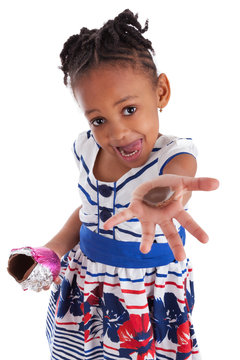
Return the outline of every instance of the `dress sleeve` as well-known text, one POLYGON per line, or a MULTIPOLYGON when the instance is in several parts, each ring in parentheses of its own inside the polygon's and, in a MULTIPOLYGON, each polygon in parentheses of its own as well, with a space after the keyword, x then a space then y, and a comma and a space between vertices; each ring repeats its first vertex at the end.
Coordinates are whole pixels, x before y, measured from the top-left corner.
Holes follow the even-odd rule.
POLYGON ((74 142, 73 145, 72 150, 75 160, 79 169, 80 166, 81 151, 82 135, 82 134, 80 134, 74 142))
POLYGON ((89 154, 89 146, 91 146, 92 135, 90 130, 89 130, 79 134, 76 140, 74 141, 72 149, 73 154, 78 167, 80 169, 81 157, 87 155, 85 154, 89 154))
POLYGON ((189 154, 196 158, 197 156, 197 149, 193 142, 191 138, 185 138, 169 137, 165 143, 161 150, 159 161, 159 175, 163 174, 164 167, 168 164, 168 162, 172 160, 175 156, 183 154, 189 154))

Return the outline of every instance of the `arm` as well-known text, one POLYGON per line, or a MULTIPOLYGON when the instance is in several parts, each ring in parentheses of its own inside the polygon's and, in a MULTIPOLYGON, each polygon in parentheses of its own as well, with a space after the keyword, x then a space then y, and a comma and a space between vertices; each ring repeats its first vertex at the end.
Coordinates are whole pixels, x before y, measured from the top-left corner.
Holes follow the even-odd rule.
POLYGON ((21 284, 24 290, 31 289, 37 291, 43 289, 48 290, 53 280, 58 285, 61 281, 58 275, 61 267, 60 260, 61 257, 75 246, 79 241, 79 232, 81 225, 79 218, 79 208, 76 209, 56 236, 44 246, 36 248, 26 247, 16 249, 12 249, 8 263, 8 271, 10 275, 14 277, 17 282, 21 284))
MULTIPOLYGON (((172 174, 182 176, 187 176, 194 177, 196 174, 197 168, 197 164, 196 160, 192 155, 188 154, 182 154, 174 157, 165 167, 163 171, 163 174, 172 174)), ((184 207, 191 197, 192 192, 188 191, 183 197, 182 203, 184 207)))
POLYGON ((61 230, 46 244, 44 246, 54 251, 58 256, 60 258, 75 246, 79 241, 79 231, 81 226, 81 222, 79 218, 79 213, 80 207, 74 211, 65 224, 61 230))

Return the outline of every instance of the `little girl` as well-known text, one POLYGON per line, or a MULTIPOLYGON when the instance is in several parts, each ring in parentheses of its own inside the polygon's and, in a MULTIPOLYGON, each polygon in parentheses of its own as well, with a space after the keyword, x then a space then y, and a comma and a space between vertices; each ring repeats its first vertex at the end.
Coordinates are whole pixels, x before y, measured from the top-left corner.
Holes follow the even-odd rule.
POLYGON ((207 242, 207 236, 184 209, 192 190, 215 190, 218 185, 217 180, 206 178, 194 178, 196 171, 196 149, 191 139, 159 134, 158 109, 162 110, 167 105, 170 95, 170 86, 165 74, 158 75, 151 53, 153 49, 150 41, 141 35, 148 29, 148 22, 143 29, 132 11, 125 10, 114 19, 107 22, 102 28, 91 30, 82 27, 80 34, 71 36, 65 44, 60 56, 65 85, 70 86, 76 100, 89 122, 90 130, 79 135, 73 146, 74 154, 80 173, 78 186, 81 198, 82 206, 73 213, 62 229, 45 247, 54 251, 62 259, 60 275, 56 278, 50 301, 47 322, 47 334, 51 351, 51 359, 57 360, 64 359, 128 359, 141 360, 166 359, 170 360, 199 359, 199 352, 191 317, 194 301, 194 292, 191 265, 184 252, 185 228, 202 242, 207 242))

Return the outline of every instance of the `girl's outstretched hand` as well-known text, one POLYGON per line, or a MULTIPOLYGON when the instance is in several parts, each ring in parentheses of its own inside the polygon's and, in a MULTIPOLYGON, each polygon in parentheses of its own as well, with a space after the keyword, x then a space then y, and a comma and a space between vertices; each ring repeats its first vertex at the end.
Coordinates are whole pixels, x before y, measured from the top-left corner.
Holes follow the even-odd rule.
POLYGON ((146 253, 150 252, 155 235, 155 228, 158 223, 167 239, 176 260, 181 261, 186 257, 182 241, 173 223, 173 217, 188 231, 202 243, 208 242, 208 236, 203 230, 184 209, 183 201, 183 197, 187 192, 196 191, 211 191, 217 189, 219 185, 218 180, 211 178, 197 178, 166 174, 154 180, 145 183, 136 188, 132 195, 131 201, 129 207, 108 219, 104 225, 104 229, 108 230, 114 226, 135 217, 141 222, 142 230, 142 238, 140 248, 141 252, 146 253))

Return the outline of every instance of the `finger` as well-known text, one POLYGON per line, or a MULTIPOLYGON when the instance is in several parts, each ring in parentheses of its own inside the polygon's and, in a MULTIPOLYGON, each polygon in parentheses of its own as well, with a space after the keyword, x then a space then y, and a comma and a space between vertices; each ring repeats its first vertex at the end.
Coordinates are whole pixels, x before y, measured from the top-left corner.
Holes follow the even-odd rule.
POLYGON ((177 261, 181 261, 185 259, 187 257, 186 256, 182 241, 172 221, 166 221, 164 222, 159 224, 167 240, 175 258, 177 261))
POLYGON ((183 209, 183 210, 178 213, 175 217, 178 222, 190 233, 201 242, 204 243, 208 242, 208 236, 205 232, 194 220, 190 215, 188 212, 183 209))
POLYGON ((216 190, 219 186, 219 182, 217 179, 204 177, 195 178, 189 177, 183 177, 182 179, 184 187, 189 191, 209 191, 216 190))
POLYGON ((131 207, 128 207, 128 208, 122 211, 117 214, 114 215, 105 222, 103 226, 105 230, 108 230, 114 226, 119 224, 134 217, 134 215, 131 209, 131 207))
POLYGON ((143 253, 148 253, 151 249, 152 244, 154 240, 155 234, 155 224, 153 223, 145 222, 141 222, 142 232, 142 238, 140 247, 140 251, 143 253))

